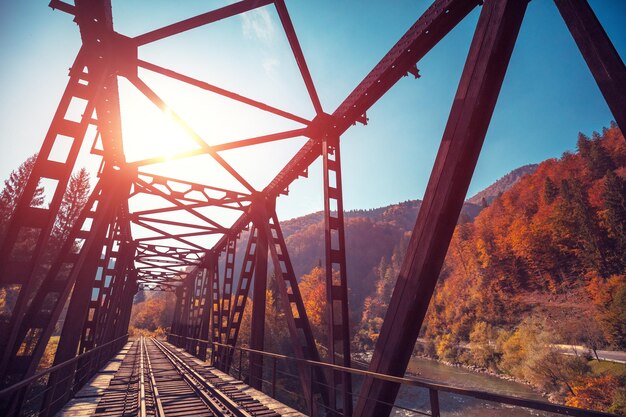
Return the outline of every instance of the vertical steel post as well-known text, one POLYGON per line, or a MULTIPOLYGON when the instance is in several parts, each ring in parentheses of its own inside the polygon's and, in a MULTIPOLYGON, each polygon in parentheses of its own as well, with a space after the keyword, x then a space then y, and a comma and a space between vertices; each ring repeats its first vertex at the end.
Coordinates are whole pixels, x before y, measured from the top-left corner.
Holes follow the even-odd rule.
POLYGON ((429 391, 429 396, 431 411, 431 416, 434 417, 440 417, 440 411, 439 402, 438 391, 435 389, 430 388, 429 391))
MULTIPOLYGON (((212 252, 208 252, 205 256, 205 263, 204 267, 206 284, 205 282, 205 289, 203 306, 199 338, 202 340, 209 340, 209 330, 211 323, 211 315, 213 303, 212 294, 214 278, 214 271, 215 269, 214 264, 215 260, 212 252)), ((199 358, 206 362, 207 356, 207 351, 209 346, 209 342, 203 342, 200 348, 199 358)))
MULTIPOLYGON (((448 121, 402 267, 391 299, 369 369, 374 372, 398 376, 404 375, 428 306, 477 161, 527 5, 527 0, 489 0, 484 3, 448 121)), ((382 403, 394 403, 399 388, 398 384, 365 378, 355 410, 355 415, 361 417, 378 417, 390 415, 391 406, 382 403)))
MULTIPOLYGON (((347 368, 351 368, 350 345, 350 334, 348 300, 344 220, 342 190, 340 147, 339 137, 326 135, 322 143, 324 194, 325 246, 326 297, 328 316, 328 333, 329 361, 333 364, 339 364, 347 368)), ((346 416, 352 416, 351 377, 350 373, 331 371, 329 394, 330 407, 346 416)))
POLYGON ((177 341, 180 330, 180 319, 182 308, 183 291, 182 287, 177 287, 175 292, 176 296, 176 300, 174 312, 172 320, 172 324, 170 330, 170 337, 169 342, 173 344, 177 344, 177 341))
MULTIPOLYGON (((220 336, 219 334, 220 343, 226 343, 227 339, 228 326, 230 319, 232 296, 232 289, 234 278, 237 235, 229 237, 225 253, 224 276, 223 275, 219 328, 220 336)), ((225 363, 221 359, 219 362, 219 367, 226 372, 225 363)))
MULTIPOLYGON (((250 335, 250 348, 256 350, 264 351, 266 303, 267 275, 268 263, 268 241, 265 231, 259 226, 256 249, 254 279, 253 290, 253 298, 252 313, 250 335)), ((262 355, 256 354, 250 354, 249 358, 250 386, 258 389, 262 389, 263 365, 263 359, 262 355)))
POLYGON ((213 271, 211 271, 212 280, 211 283, 211 343, 212 341, 211 350, 211 363, 214 367, 216 365, 218 350, 219 349, 216 343, 220 343, 220 302, 219 279, 219 254, 215 253, 213 255, 213 271))

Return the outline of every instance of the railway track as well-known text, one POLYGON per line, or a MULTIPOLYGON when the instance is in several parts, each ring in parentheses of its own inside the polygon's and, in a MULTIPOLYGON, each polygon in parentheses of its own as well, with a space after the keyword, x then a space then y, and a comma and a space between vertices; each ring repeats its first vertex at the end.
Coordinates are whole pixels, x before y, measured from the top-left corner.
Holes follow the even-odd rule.
POLYGON ((180 357, 174 349, 159 341, 142 337, 136 341, 124 360, 97 408, 94 417, 180 417, 184 416, 213 417, 279 417, 280 415, 262 404, 240 389, 240 385, 224 381, 206 367, 200 366, 190 358, 180 357))

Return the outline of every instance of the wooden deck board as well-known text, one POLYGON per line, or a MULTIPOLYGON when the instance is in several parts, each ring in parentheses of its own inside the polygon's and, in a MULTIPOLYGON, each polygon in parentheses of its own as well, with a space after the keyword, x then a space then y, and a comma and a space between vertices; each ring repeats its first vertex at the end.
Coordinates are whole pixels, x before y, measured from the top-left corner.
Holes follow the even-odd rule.
POLYGON ((100 400, 106 391, 109 385, 125 356, 134 342, 129 341, 120 352, 99 371, 64 407, 64 408, 57 413, 55 417, 76 417, 91 416, 96 409, 100 400))

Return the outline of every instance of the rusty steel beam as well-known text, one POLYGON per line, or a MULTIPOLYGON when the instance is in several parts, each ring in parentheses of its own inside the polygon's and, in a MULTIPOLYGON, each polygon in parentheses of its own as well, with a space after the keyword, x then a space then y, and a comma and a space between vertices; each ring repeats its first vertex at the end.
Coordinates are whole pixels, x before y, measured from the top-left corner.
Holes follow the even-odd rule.
POLYGON ((555 0, 556 5, 603 95, 606 102, 622 131, 626 130, 626 68, 622 60, 592 9, 586 0, 555 0))
MULTIPOLYGON (((255 260, 259 245, 258 236, 258 230, 255 226, 251 226, 249 233, 245 251, 237 285, 237 289, 234 296, 226 336, 225 344, 233 347, 236 345, 249 291, 256 265, 255 260)), ((230 349, 225 351, 221 361, 224 365, 225 373, 229 370, 232 360, 234 354, 234 350, 230 349)), ((254 322, 251 327, 254 329, 254 322)))
MULTIPOLYGON (((273 207, 275 203, 271 202, 271 208, 266 208, 266 212, 258 212, 259 218, 265 220, 257 225, 267 237, 269 250, 279 290, 284 313, 292 342, 295 358, 316 361, 320 360, 319 354, 297 281, 278 219, 273 207)), ((316 401, 314 397, 316 393, 320 395, 324 405, 328 405, 329 398, 328 387, 324 373, 319 368, 311 369, 298 361, 298 368, 300 381, 303 387, 309 387, 312 383, 312 390, 305 389, 304 396, 310 409, 314 409, 316 401)))
MULTIPOLYGON (((235 272, 235 262, 237 243, 237 236, 235 235, 230 238, 225 252, 224 273, 222 280, 222 287, 220 303, 219 322, 219 337, 220 343, 226 343, 228 335, 228 331, 231 309, 233 284, 235 272)), ((225 369, 225 363, 221 360, 227 356, 221 352, 218 356, 219 363, 219 367, 224 370, 225 369)))
POLYGON ((178 22, 156 30, 140 35, 134 38, 135 43, 139 46, 156 41, 211 23, 264 6, 271 4, 274 0, 243 0, 209 12, 178 22))
MULTIPOLYGON (((276 198, 286 190, 322 153, 321 140, 326 133, 340 136, 352 125, 362 119, 367 110, 405 75, 412 72, 417 62, 424 56, 468 14, 481 3, 481 0, 436 0, 352 92, 338 107, 331 116, 321 114, 310 123, 306 136, 310 138, 268 185, 263 189, 262 194, 268 199, 276 198)), ((244 213, 231 227, 231 231, 238 233, 251 221, 249 213, 244 213)), ((214 250, 223 250, 227 241, 223 238, 214 245, 214 250)))
MULTIPOLYGON (((254 274, 252 314, 250 326, 250 348, 256 350, 264 351, 265 327, 266 303, 267 277, 268 269, 268 239, 264 228, 255 228, 258 234, 256 244, 256 252, 254 261, 255 269, 254 274)), ((263 357, 260 355, 251 354, 249 362, 250 364, 250 385, 258 389, 262 389, 263 371, 263 357)), ((241 309, 245 308, 245 298, 241 309)), ((264 218, 260 221, 266 221, 264 218)))
POLYGON ((282 110, 261 102, 216 86, 204 81, 199 80, 143 60, 138 60, 138 66, 151 71, 202 89, 248 105, 263 111, 268 112, 305 125, 309 125, 310 121, 286 111, 282 110))
POLYGON ((70 72, 70 80, 53 119, 26 185, 17 203, 3 240, 0 244, 0 287, 15 284, 20 286, 17 302, 12 311, 8 326, 0 329, 2 333, 10 337, 0 339, 0 353, 3 359, 0 368, 0 375, 6 364, 17 332, 28 306, 28 302, 37 290, 37 267, 43 264, 49 239, 70 177, 88 128, 92 122, 91 116, 83 116, 79 121, 67 120, 66 116, 71 103, 81 100, 85 101, 85 114, 93 112, 100 85, 104 82, 104 74, 101 68, 94 67, 88 59, 85 51, 81 50, 70 72), (32 207, 31 202, 39 184, 46 179, 56 184, 48 207, 32 207), (57 143, 61 143, 68 138, 72 139, 70 148, 64 161, 52 160, 50 154, 57 143), (18 246, 30 233, 35 243, 26 248, 18 246))
MULTIPOLYGON (((373 372, 395 376, 404 375, 436 284, 487 130, 527 6, 527 0, 489 0, 484 3, 443 137, 405 257, 385 317, 369 368, 373 372)), ((360 417, 379 417, 389 415, 400 385, 368 377, 363 383, 354 415, 360 417)))
POLYGON ((211 350, 211 363, 215 364, 218 359, 218 351, 217 346, 213 343, 221 343, 220 336, 220 302, 221 298, 219 280, 219 253, 211 252, 208 256, 212 257, 210 264, 214 268, 208 272, 210 272, 211 310, 211 341, 213 344, 211 350))
MULTIPOLYGON (((204 341, 209 339, 209 332, 213 302, 212 298, 213 294, 212 292, 214 279, 214 274, 213 257, 207 257, 207 259, 203 266, 204 267, 205 281, 205 286, 206 290, 204 294, 202 316, 201 315, 200 324, 199 339, 204 341)), ((198 356, 201 360, 206 360, 207 358, 208 343, 201 343, 198 356)))
POLYGON ((284 0, 275 0, 274 3, 289 44, 292 50, 295 59, 313 106, 317 115, 324 113, 323 109, 316 90, 309 70, 302 50, 293 25, 287 9, 284 0))
MULTIPOLYGON (((324 217, 326 298, 328 315, 328 349, 329 363, 351 368, 350 344, 351 340, 350 333, 346 255, 340 149, 340 138, 336 136, 330 137, 326 136, 322 144, 324 196, 324 217)), ((346 417, 352 416, 352 389, 351 374, 332 371, 330 381, 330 407, 346 417)))

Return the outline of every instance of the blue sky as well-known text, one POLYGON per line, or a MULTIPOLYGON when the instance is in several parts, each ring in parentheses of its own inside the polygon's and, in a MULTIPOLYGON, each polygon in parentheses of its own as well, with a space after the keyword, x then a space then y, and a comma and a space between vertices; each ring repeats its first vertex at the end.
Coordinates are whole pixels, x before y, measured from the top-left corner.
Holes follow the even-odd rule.
MULTIPOLYGON (((589 133, 608 125, 613 118, 552 1, 535 0, 530 3, 469 193, 474 194, 516 167, 561 155, 565 151, 574 149, 578 131, 589 133)), ((368 112, 369 125, 352 127, 342 138, 345 209, 369 208, 422 197, 453 99, 480 8, 476 10, 418 64, 422 78, 405 77, 368 112)), ((0 2, 0 145, 0 177, 5 178, 24 158, 38 150, 65 86, 68 70, 80 45, 79 33, 70 15, 49 9, 46 1, 0 2)), ((272 6, 139 49, 141 57, 310 118, 314 114, 272 6)), ((431 1, 319 1, 286 1, 325 111, 330 114, 429 5, 431 1)), ((146 74, 146 81, 171 102, 190 123, 213 143, 286 129, 295 126, 202 97, 192 99, 194 93, 146 74)), ((119 32, 132 36, 223 5, 226 1, 159 1, 113 0, 114 22, 119 32)), ((224 156, 260 189, 303 142, 302 138, 249 151, 225 152, 224 156)), ((311 168, 309 179, 301 179, 291 187, 290 196, 279 200, 279 214, 283 219, 322 209, 320 161, 311 168)), ((622 57, 626 54, 626 0, 595 0, 589 1, 622 57)), ((130 87, 124 85, 121 92, 129 107, 139 107, 140 100, 130 87)), ((173 142, 151 147, 168 153, 185 144, 185 138, 173 142)), ((123 119, 125 127, 139 136, 141 127, 123 119)), ((145 122, 152 117, 148 110, 137 117, 145 122)), ((171 175, 185 168, 178 165, 171 168, 171 175)), ((137 154, 149 146, 135 147, 137 154)), ((134 147, 128 138, 128 152, 134 147)))

